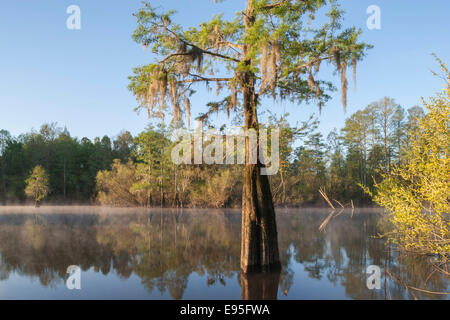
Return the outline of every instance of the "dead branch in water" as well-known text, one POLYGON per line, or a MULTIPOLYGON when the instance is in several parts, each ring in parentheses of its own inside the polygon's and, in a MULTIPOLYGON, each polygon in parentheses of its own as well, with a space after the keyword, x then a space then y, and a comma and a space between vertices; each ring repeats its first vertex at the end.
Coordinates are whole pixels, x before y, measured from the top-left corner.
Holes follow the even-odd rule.
POLYGON ((396 277, 389 272, 390 271, 386 269, 386 273, 394 280, 405 287, 407 290, 410 289, 430 294, 443 295, 450 295, 450 292, 439 292, 431 291, 414 287, 408 285, 404 283, 401 279, 396 277))
POLYGON ((336 218, 337 217, 344 212, 345 208, 342 208, 337 215, 333 216, 336 218))
POLYGON ((332 200, 334 201, 340 205, 343 209, 345 208, 340 202, 334 199, 332 200))
POLYGON ((334 211, 335 209, 335 207, 334 207, 329 199, 325 193, 322 189, 319 189, 319 192, 325 200, 330 206, 334 211))
POLYGON ((435 263, 431 263, 433 266, 435 268, 440 272, 448 276, 450 276, 450 272, 447 271, 439 267, 442 265, 448 266, 448 264, 446 263, 441 263, 439 266, 434 264, 435 263))
POLYGON ((351 200, 352 210, 351 218, 352 216, 353 218, 354 211, 354 207, 353 200, 351 200))
MULTIPOLYGON (((322 188, 321 187, 318 191, 324 199, 329 205, 333 210, 332 211, 329 215, 322 223, 319 227, 319 231, 321 231, 325 228, 329 221, 333 218, 333 215, 336 209, 322 188)), ((334 217, 336 217, 340 215, 344 212, 345 208, 345 207, 342 203, 335 199, 332 200, 337 203, 341 206, 342 209, 341 209, 334 217)), ((353 200, 351 200, 352 211, 351 215, 353 216, 354 211, 354 207, 353 200)))
POLYGON ((322 223, 319 227, 319 231, 323 231, 323 230, 331 219, 335 211, 333 210, 329 215, 322 223))

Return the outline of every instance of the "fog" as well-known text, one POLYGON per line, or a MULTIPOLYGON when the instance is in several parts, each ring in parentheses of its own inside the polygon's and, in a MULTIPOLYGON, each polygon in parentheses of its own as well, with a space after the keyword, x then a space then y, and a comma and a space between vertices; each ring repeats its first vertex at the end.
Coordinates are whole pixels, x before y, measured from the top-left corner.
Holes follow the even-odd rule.
MULTIPOLYGON (((0 206, 0 215, 9 214, 7 215, 16 214, 87 214, 136 214, 157 213, 164 212, 165 214, 170 213, 178 214, 182 212, 187 213, 242 213, 240 208, 213 209, 211 208, 148 208, 139 207, 121 208, 116 207, 80 205, 52 206, 42 206, 38 207, 19 205, 8 205, 6 206, 0 206)), ((276 208, 277 214, 290 214, 310 212, 324 213, 324 209, 328 209, 331 213, 332 210, 328 208, 276 208)), ((355 214, 380 213, 380 208, 355 208, 355 214)), ((350 214, 352 209, 346 208, 345 210, 337 209, 335 215, 346 214, 350 214)))
POLYGON ((6 206, 0 206, 0 215, 5 214, 11 215, 12 214, 133 214, 158 213, 162 211, 165 213, 174 213, 187 212, 192 213, 196 212, 201 213, 207 212, 234 213, 240 213, 240 209, 219 209, 185 208, 181 209, 171 208, 145 208, 139 207, 127 208, 123 208, 100 206, 42 206, 38 207, 30 206, 8 205, 6 206))

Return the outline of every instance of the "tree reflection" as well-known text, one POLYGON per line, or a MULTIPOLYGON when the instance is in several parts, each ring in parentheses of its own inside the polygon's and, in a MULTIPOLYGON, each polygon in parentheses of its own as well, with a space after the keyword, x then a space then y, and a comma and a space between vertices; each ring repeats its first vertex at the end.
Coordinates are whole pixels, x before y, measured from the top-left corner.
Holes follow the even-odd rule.
POLYGON ((345 213, 331 220, 323 232, 317 229, 328 213, 322 210, 311 210, 280 212, 278 218, 280 256, 282 266, 281 274, 253 274, 245 275, 240 273, 240 215, 234 212, 218 211, 165 211, 143 213, 124 214, 42 215, 0 215, 0 281, 7 281, 13 271, 20 276, 38 278, 42 286, 55 286, 66 278, 68 265, 78 265, 85 271, 91 269, 104 275, 114 272, 123 279, 128 279, 133 273, 139 277, 143 285, 149 292, 158 291, 162 294, 168 292, 173 299, 182 299, 186 290, 190 289, 189 278, 194 272, 203 278, 206 286, 220 288, 237 279, 241 287, 241 298, 246 299, 274 299, 288 295, 295 280, 295 272, 303 269, 310 278, 344 287, 346 296, 355 299, 445 299, 446 297, 405 289, 409 286, 435 291, 446 291, 449 284, 448 278, 434 270, 428 261, 416 257, 400 256, 382 240, 372 237, 378 234, 379 218, 377 214, 356 213, 352 218, 345 213), (366 267, 373 264, 383 268, 382 290, 368 290, 366 286, 366 267), (387 275, 387 271, 402 281, 396 281, 387 275))
POLYGON ((241 273, 241 284, 242 300, 276 300, 277 296, 280 278, 280 272, 274 273, 251 273, 247 274, 241 273))

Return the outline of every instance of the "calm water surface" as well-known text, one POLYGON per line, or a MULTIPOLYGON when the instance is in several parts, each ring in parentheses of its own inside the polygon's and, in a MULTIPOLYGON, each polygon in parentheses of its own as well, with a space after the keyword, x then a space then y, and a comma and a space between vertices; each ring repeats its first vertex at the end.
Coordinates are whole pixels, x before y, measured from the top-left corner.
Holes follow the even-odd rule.
POLYGON ((449 278, 434 271, 426 260, 401 255, 381 239, 374 237, 384 229, 382 214, 374 210, 355 210, 353 217, 348 210, 331 219, 324 231, 317 230, 330 211, 302 209, 279 211, 277 215, 280 252, 283 268, 281 274, 242 276, 239 271, 241 217, 239 211, 197 210, 160 210, 142 211, 138 210, 86 209, 81 214, 69 208, 62 210, 40 208, 32 212, 2 208, 0 212, 0 299, 240 299, 244 298, 317 299, 449 299, 449 295, 434 295, 418 291, 405 289, 405 285, 432 291, 448 292, 450 287, 449 278), (81 290, 68 290, 65 283, 68 276, 66 268, 71 265, 81 266, 81 290), (381 267, 381 290, 369 290, 366 284, 367 276, 366 271, 369 264, 381 267))

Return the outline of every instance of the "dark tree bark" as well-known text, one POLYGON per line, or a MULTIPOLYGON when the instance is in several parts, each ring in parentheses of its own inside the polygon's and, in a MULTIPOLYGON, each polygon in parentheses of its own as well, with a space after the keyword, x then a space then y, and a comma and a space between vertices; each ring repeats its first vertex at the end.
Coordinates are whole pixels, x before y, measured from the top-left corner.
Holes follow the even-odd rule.
POLYGON ((275 273, 255 274, 247 274, 241 273, 241 290, 242 300, 277 300, 278 286, 279 288, 280 272, 275 273))
MULTIPOLYGON (((263 166, 259 160, 258 154, 258 164, 249 164, 250 151, 248 138, 246 138, 246 164, 244 174, 244 180, 242 198, 242 222, 241 245, 241 269, 244 273, 253 272, 266 272, 280 270, 276 220, 271 191, 267 175, 261 175, 261 169, 263 166)), ((254 93, 254 87, 250 86, 244 90, 244 99, 245 129, 253 129, 257 130, 258 124, 256 109, 257 99, 254 93)))
MULTIPOLYGON (((242 219, 241 242, 241 269, 243 273, 256 272, 265 272, 276 271, 280 269, 277 233, 276 219, 268 177, 261 174, 261 169, 264 165, 260 162, 259 152, 257 164, 253 164, 249 163, 250 156, 249 140, 247 136, 246 141, 246 163, 244 177, 242 199, 242 219)), ((256 80, 255 75, 248 71, 240 74, 240 81, 242 89, 245 124, 244 125, 245 129, 255 129, 257 133, 259 145, 259 127, 257 115, 258 97, 255 92, 255 84, 256 80)), ((249 0, 244 22, 246 29, 250 28, 255 21, 254 12, 251 0, 249 0)), ((250 66, 252 61, 246 58, 251 49, 247 44, 244 48, 245 63, 250 66)))

